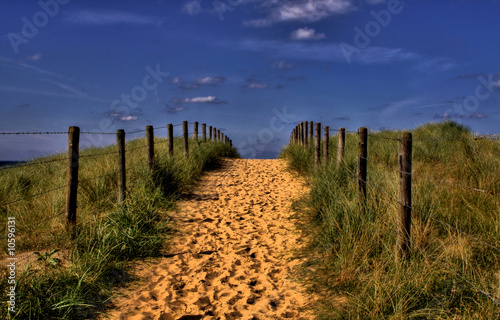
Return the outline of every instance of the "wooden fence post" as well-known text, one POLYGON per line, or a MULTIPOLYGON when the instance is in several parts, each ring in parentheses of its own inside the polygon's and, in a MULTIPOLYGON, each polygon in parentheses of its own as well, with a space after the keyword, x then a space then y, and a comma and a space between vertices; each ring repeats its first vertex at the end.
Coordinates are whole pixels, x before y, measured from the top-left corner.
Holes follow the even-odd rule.
POLYGON ((313 121, 309 121, 309 138, 311 142, 310 141, 311 146, 313 146, 314 136, 314 123, 313 121))
POLYGON ((198 141, 198 122, 194 122, 194 124, 193 137, 195 142, 198 141))
POLYGON ((212 141, 212 126, 209 126, 208 132, 209 134, 209 141, 212 141))
POLYGON ((119 169, 118 178, 118 203, 122 203, 126 197, 126 168, 125 145, 125 132, 122 128, 117 131, 117 136, 118 158, 119 169))
POLYGON ((146 126, 146 136, 147 144, 148 162, 150 170, 154 170, 154 130, 153 126, 146 126))
POLYGON ((320 158, 321 152, 320 154, 321 146, 321 123, 316 123, 315 130, 315 167, 318 167, 320 163, 320 158))
POLYGON ((302 122, 298 124, 297 129, 297 137, 298 135, 297 143, 300 145, 302 145, 302 132, 301 128, 302 126, 302 122))
POLYGON ((221 142, 221 134, 220 129, 217 129, 217 142, 221 142))
POLYGON ((187 121, 183 121, 182 126, 183 124, 183 138, 184 152, 184 156, 187 157, 189 156, 189 152, 188 137, 188 123, 187 121))
POLYGON ((213 130, 213 141, 216 142, 217 142, 217 131, 216 127, 213 127, 212 132, 213 130))
POLYGON ((309 122, 308 121, 304 121, 304 147, 307 148, 308 144, 308 133, 309 131, 308 126, 309 122))
POLYGON ((358 132, 359 137, 359 141, 358 145, 359 149, 358 161, 357 172, 357 183, 359 195, 361 200, 364 201, 366 198, 366 192, 367 170, 367 128, 361 127, 358 132))
POLYGON ((73 232, 72 228, 76 225, 77 198, 78 182, 79 158, 79 145, 80 131, 79 127, 71 126, 68 131, 68 158, 67 181, 66 204, 66 215, 67 225, 71 232, 73 232))
POLYGON ((345 145, 345 128, 339 128, 338 135, 339 140, 338 140, 337 159, 337 167, 339 167, 343 161, 345 145))
POLYGON ((325 167, 328 163, 329 153, 329 134, 330 130, 329 126, 325 126, 324 131, 324 140, 323 155, 324 163, 325 167))
POLYGON ((397 243, 399 257, 408 260, 410 256, 411 217, 411 186, 412 164, 412 134, 409 132, 403 132, 400 137, 398 154, 400 177, 399 208, 398 227, 398 234, 397 243))
POLYGON ((203 123, 202 126, 202 139, 205 143, 206 139, 206 123, 203 123))
POLYGON ((173 126, 172 124, 168 124, 167 126, 168 136, 168 153, 171 158, 174 156, 174 152, 173 131, 173 126))

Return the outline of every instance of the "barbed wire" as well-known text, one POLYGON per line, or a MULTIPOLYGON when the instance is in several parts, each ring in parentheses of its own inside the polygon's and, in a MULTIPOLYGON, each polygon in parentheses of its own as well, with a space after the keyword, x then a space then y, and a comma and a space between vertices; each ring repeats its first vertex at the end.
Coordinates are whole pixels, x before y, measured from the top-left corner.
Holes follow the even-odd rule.
POLYGON ((118 154, 118 151, 112 151, 114 152, 99 153, 84 155, 80 155, 79 158, 86 158, 100 156, 108 155, 113 154, 118 154))
POLYGON ((19 168, 24 167, 39 165, 56 162, 68 160, 70 158, 59 158, 61 159, 56 159, 43 161, 31 162, 24 163, 10 166, 11 165, 0 167, 0 171, 2 170, 19 168))
POLYGON ((499 248, 488 243, 482 240, 455 227, 454 227, 448 223, 445 222, 435 218, 428 214, 411 206, 402 203, 398 200, 397 202, 401 205, 402 205, 426 217, 455 231, 482 244, 487 246, 500 252, 500 248, 499 248))
POLYGON ((399 141, 401 140, 400 138, 396 138, 384 136, 379 135, 375 134, 368 133, 369 138, 370 137, 382 139, 387 140, 399 141))
POLYGON ((66 132, 0 132, 0 135, 51 135, 68 134, 67 130, 66 132))
POLYGON ((15 203, 32 198, 37 197, 41 195, 49 193, 67 187, 67 185, 63 185, 65 186, 61 186, 51 189, 35 194, 22 198, 12 201, 5 203, 0 204, 0 207, 6 206, 11 204, 15 203))
POLYGON ((396 170, 400 173, 413 176, 420 177, 424 177, 436 183, 442 183, 470 190, 486 194, 493 196, 495 193, 491 191, 485 190, 464 185, 447 181, 443 179, 441 180, 437 180, 433 177, 432 176, 418 173, 417 174, 408 172, 400 171, 402 170, 396 170))
POLYGON ((139 149, 145 148, 149 146, 147 145, 143 145, 145 146, 133 147, 135 148, 126 149, 125 152, 133 151, 139 149))
MULTIPOLYGON (((80 180, 77 182, 82 183, 87 182, 89 181, 98 179, 104 177, 115 175, 117 174, 117 172, 113 172, 111 173, 110 173, 94 177, 85 179, 84 180, 80 180)), ((128 171, 127 169, 126 171, 128 171)))
POLYGON ((125 132, 125 134, 133 134, 137 133, 146 132, 146 129, 141 129, 143 130, 137 130, 129 132, 125 132))
POLYGON ((80 134, 98 135, 100 134, 105 135, 116 135, 116 132, 80 132, 80 134))
POLYGON ((157 129, 161 129, 169 127, 167 126, 161 126, 160 127, 156 127, 152 128, 156 130, 157 129))

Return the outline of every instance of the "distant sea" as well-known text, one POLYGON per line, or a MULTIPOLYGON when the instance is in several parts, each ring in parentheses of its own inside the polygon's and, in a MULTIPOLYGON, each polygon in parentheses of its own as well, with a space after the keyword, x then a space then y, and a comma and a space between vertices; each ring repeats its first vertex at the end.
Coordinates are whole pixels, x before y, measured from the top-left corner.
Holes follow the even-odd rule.
POLYGON ((10 166, 25 162, 26 161, 0 161, 0 167, 6 166, 10 166))

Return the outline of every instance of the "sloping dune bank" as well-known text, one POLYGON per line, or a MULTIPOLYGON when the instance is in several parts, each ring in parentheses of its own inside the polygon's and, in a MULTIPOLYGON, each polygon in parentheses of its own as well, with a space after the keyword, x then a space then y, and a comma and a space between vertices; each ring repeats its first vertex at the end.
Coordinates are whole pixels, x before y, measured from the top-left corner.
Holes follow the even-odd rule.
POLYGON ((260 160, 226 159, 221 169, 206 174, 190 196, 180 204, 174 217, 179 231, 165 257, 152 264, 137 270, 138 276, 146 280, 142 284, 123 292, 125 297, 114 300, 112 309, 101 319, 159 319, 163 320, 180 319, 312 319, 311 314, 304 310, 311 300, 299 283, 292 280, 295 266, 300 262, 291 258, 291 250, 301 245, 298 233, 294 230, 293 223, 289 218, 292 213, 290 208, 292 201, 308 191, 302 181, 285 171, 285 164, 280 160, 260 160))

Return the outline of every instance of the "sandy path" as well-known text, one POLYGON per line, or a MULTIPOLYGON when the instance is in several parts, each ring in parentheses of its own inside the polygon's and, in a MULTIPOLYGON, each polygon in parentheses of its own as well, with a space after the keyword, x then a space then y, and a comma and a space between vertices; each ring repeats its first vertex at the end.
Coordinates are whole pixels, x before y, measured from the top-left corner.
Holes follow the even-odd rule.
POLYGON ((225 161, 222 169, 206 174, 193 192, 191 197, 181 203, 175 217, 179 230, 169 250, 169 258, 163 258, 149 269, 137 272, 141 278, 146 278, 146 284, 128 293, 126 297, 114 301, 115 308, 104 318, 121 319, 158 319, 162 320, 181 319, 309 319, 313 317, 301 310, 309 301, 299 284, 291 280, 291 271, 298 262, 290 258, 290 250, 301 243, 289 219, 291 202, 305 191, 303 184, 284 170, 284 163, 280 160, 252 160, 234 159, 225 161))

